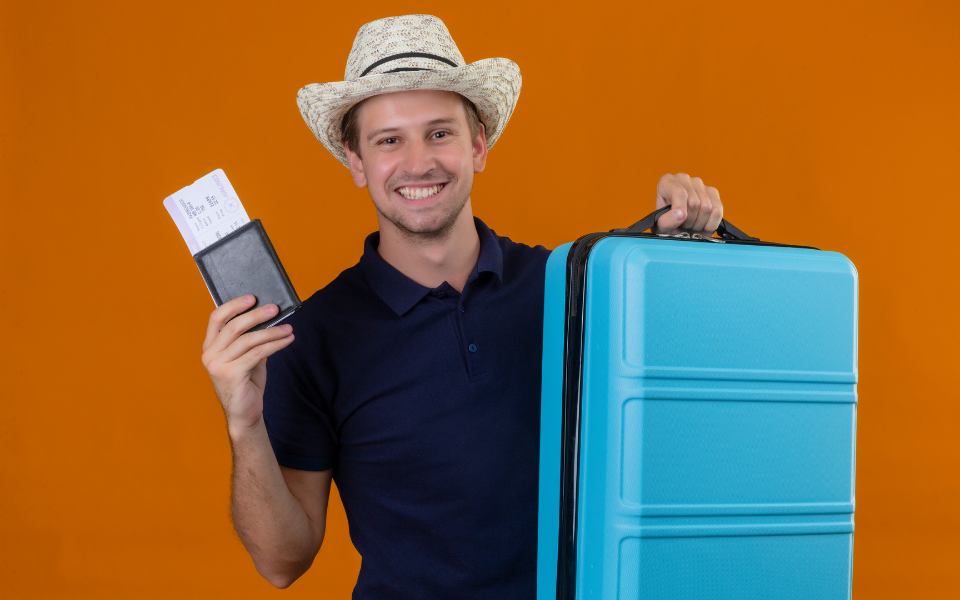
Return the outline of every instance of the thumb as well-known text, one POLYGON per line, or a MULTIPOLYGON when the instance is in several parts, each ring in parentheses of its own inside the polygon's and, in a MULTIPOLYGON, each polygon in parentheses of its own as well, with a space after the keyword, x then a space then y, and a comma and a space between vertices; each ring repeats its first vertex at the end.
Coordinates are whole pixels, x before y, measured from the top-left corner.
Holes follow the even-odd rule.
POLYGON ((653 232, 660 233, 667 233, 681 226, 686 218, 686 212, 684 207, 674 204, 670 210, 659 217, 653 232))

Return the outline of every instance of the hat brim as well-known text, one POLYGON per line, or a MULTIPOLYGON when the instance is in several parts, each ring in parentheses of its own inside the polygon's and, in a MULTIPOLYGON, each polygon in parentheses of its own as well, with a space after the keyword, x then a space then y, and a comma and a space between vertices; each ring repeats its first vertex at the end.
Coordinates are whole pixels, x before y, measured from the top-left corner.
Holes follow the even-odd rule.
POLYGON ((438 70, 409 71, 368 76, 349 81, 307 85, 298 92, 297 103, 304 120, 319 141, 344 165, 349 166, 343 147, 340 128, 343 116, 354 105, 372 96, 409 90, 441 90, 459 93, 475 104, 485 127, 488 148, 492 148, 504 130, 516 106, 522 83, 519 67, 513 61, 503 58, 493 58, 478 61, 465 66, 438 70))

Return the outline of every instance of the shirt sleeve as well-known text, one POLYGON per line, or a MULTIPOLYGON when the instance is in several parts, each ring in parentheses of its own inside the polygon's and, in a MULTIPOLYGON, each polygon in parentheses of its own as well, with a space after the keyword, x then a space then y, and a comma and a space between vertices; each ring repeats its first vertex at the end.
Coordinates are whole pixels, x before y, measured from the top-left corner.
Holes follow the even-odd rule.
POLYGON ((267 358, 267 380, 263 401, 263 416, 270 441, 279 464, 289 468, 310 471, 322 471, 335 468, 339 443, 336 427, 327 402, 322 393, 322 384, 324 377, 320 337, 305 319, 292 320, 296 337, 293 343, 267 358))

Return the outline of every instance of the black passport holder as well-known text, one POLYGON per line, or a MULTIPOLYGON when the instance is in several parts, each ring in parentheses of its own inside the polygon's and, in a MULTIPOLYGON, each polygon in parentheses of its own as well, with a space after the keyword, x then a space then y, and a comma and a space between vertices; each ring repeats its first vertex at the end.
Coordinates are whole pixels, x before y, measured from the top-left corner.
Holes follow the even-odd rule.
POLYGON ((217 306, 243 295, 252 294, 257 300, 249 310, 268 304, 275 304, 280 308, 277 316, 248 330, 255 331, 273 326, 301 308, 301 303, 259 219, 254 219, 194 255, 196 263, 217 306))

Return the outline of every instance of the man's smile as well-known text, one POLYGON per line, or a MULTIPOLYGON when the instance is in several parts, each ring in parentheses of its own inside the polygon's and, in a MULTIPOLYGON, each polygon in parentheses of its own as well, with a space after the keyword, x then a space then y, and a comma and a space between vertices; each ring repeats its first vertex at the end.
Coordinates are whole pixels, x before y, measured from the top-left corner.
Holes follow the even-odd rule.
POLYGON ((437 195, 446 185, 446 183, 441 183, 428 186, 405 186, 401 187, 396 190, 400 195, 409 200, 421 200, 437 195))

